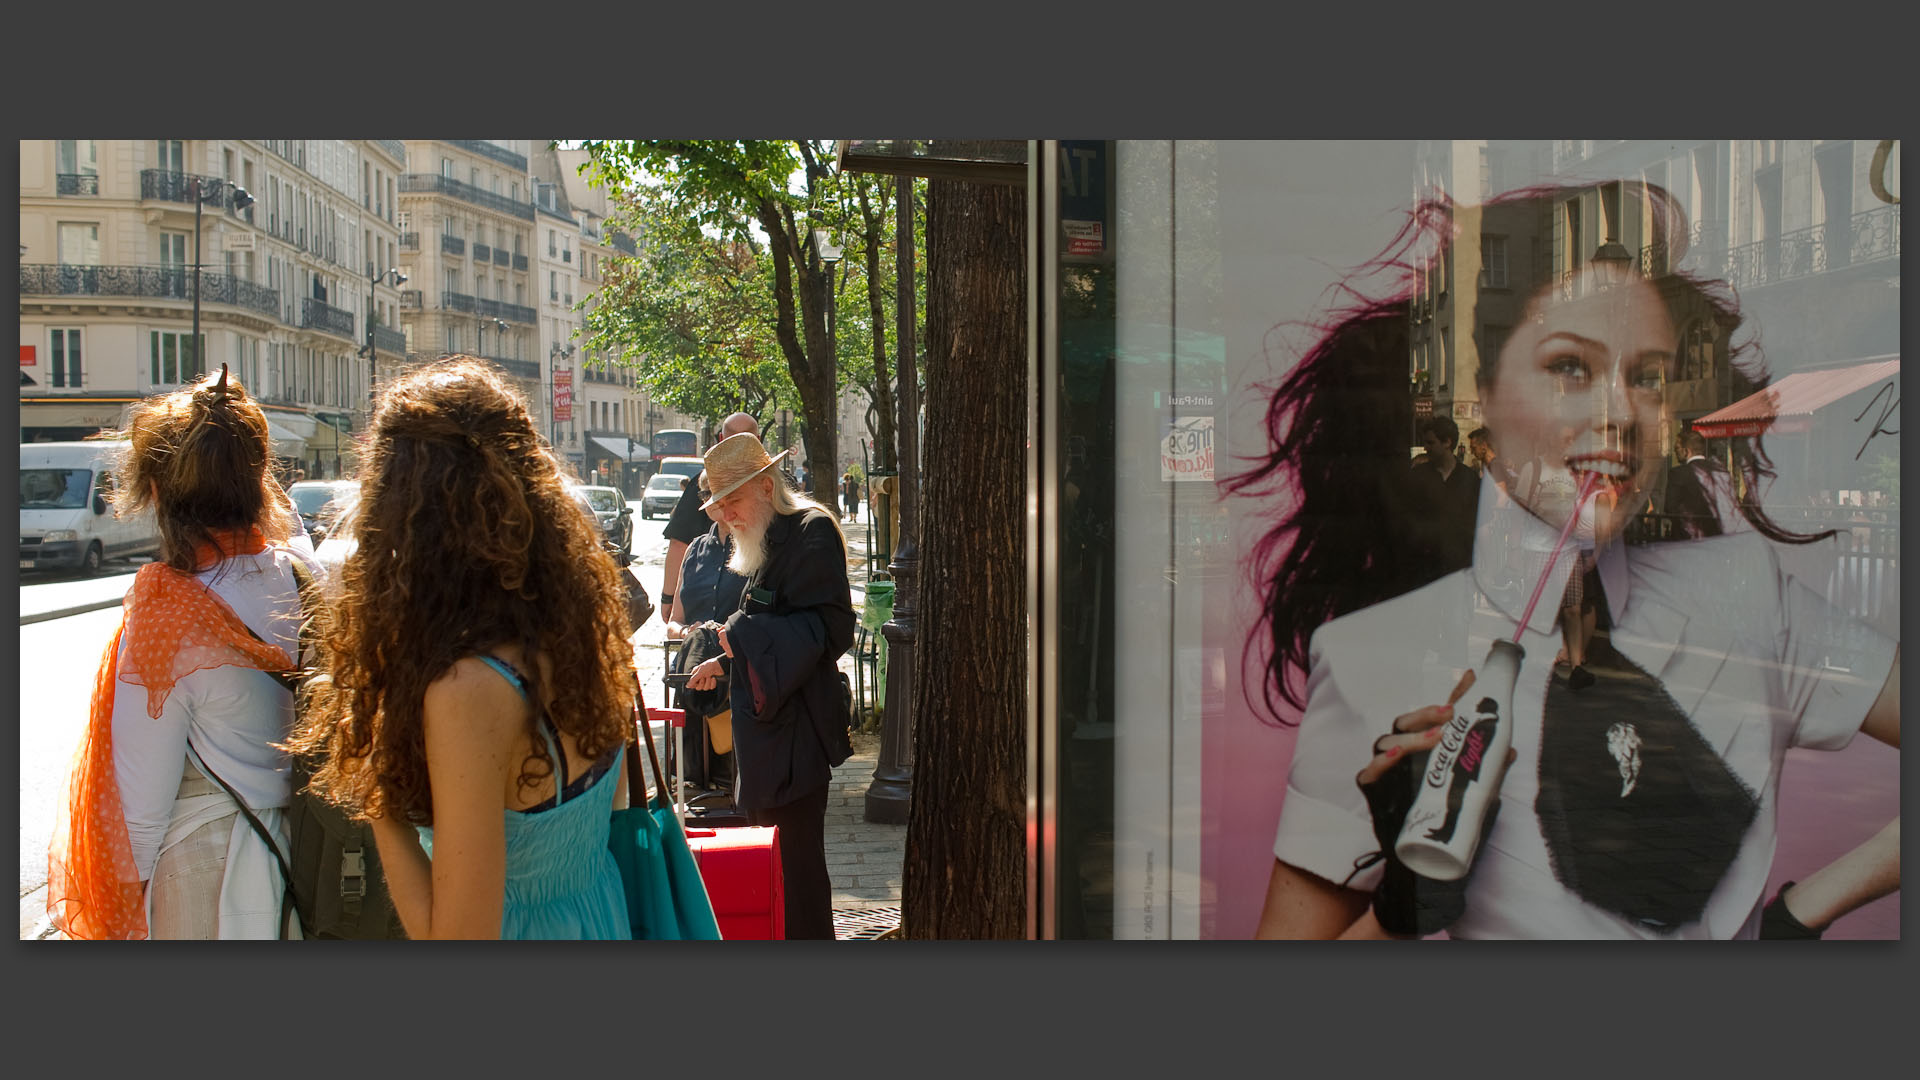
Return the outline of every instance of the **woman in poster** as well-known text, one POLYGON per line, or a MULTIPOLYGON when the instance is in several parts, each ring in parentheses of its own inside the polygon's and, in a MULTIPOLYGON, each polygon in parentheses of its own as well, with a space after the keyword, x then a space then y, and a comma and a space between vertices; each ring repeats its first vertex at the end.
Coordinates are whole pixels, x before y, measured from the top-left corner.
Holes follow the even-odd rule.
MULTIPOLYGON (((1489 335, 1489 312, 1473 311, 1483 418, 1502 454, 1530 465, 1535 481, 1501 499, 1482 491, 1470 568, 1447 573, 1424 558, 1441 524, 1412 515, 1405 483, 1413 290, 1338 311, 1268 403, 1268 455, 1226 486, 1233 493, 1283 492, 1288 505, 1251 555, 1265 614, 1248 643, 1269 649, 1264 694, 1303 709, 1259 936, 1358 937, 1706 938, 1815 936, 1836 917, 1898 888, 1898 824, 1768 900, 1780 770, 1787 748, 1841 749, 1857 731, 1898 746, 1898 644, 1853 621, 1781 571, 1772 544, 1822 540, 1781 530, 1758 504, 1773 470, 1756 437, 1735 446, 1749 530, 1687 543, 1628 543, 1627 528, 1657 487, 1678 329, 1704 319, 1727 355, 1735 399, 1766 385, 1759 358, 1732 337, 1742 318, 1725 290, 1608 246, 1541 281, 1515 280, 1511 302, 1469 288, 1460 309, 1519 301, 1511 330, 1489 335), (1394 840, 1456 704, 1472 716, 1474 672, 1498 640, 1517 642, 1523 654, 1505 713, 1513 727, 1503 786, 1479 828, 1482 839, 1467 877, 1449 882, 1415 873, 1394 854, 1394 840), (1561 527, 1585 515, 1592 525, 1575 543, 1561 527), (1845 673, 1822 661, 1843 640, 1845 673)), ((1536 187, 1471 207, 1425 202, 1371 270, 1405 269, 1415 251, 1445 259, 1456 239, 1501 234, 1519 250, 1564 238, 1567 205, 1592 189, 1536 187)), ((1670 195, 1648 184, 1608 185, 1620 220, 1647 220, 1649 249, 1683 260, 1687 224, 1670 195)))

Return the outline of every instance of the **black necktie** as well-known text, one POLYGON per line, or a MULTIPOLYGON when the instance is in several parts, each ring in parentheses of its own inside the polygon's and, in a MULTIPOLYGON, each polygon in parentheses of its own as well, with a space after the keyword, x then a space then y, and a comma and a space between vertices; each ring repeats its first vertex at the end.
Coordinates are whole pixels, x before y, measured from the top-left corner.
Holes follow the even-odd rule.
MULTIPOLYGON (((1604 635, 1588 645, 1585 669, 1594 676, 1592 683, 1576 690, 1557 668, 1546 691, 1535 808, 1558 881, 1590 903, 1657 932, 1670 933, 1700 918, 1712 893, 1739 852, 1742 838, 1758 812, 1758 799, 1709 747, 1658 679, 1621 655, 1604 635)), ((1607 611, 1598 576, 1589 572, 1582 584, 1601 612, 1607 611)))

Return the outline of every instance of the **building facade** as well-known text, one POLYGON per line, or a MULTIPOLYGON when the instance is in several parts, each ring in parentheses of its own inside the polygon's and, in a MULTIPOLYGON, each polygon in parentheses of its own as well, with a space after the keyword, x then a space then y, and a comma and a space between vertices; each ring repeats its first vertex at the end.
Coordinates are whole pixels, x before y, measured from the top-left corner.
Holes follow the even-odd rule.
POLYGON ((409 362, 420 364, 455 352, 482 357, 500 367, 532 407, 536 423, 546 427, 545 371, 538 359, 539 326, 533 291, 532 243, 534 211, 528 197, 526 141, 410 140, 406 143, 412 170, 400 178, 401 270, 409 278, 400 311, 409 362))
POLYGON ((399 257, 397 194, 407 163, 403 144, 384 140, 43 140, 21 142, 20 299, 22 439, 31 442, 77 438, 124 424, 129 406, 145 396, 177 388, 222 363, 267 406, 282 467, 330 477, 354 468, 352 433, 365 426, 368 381, 376 363, 399 363, 405 340, 393 330, 402 298, 391 283, 373 280, 399 257), (201 337, 192 337, 196 289, 201 337))

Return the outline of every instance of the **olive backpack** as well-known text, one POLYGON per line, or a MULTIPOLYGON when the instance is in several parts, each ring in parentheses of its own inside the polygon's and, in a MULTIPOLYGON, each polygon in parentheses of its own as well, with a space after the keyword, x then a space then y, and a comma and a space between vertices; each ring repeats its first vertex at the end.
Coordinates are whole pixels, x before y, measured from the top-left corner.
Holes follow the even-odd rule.
MULTIPOLYGON (((285 815, 292 849, 289 861, 291 893, 306 938, 326 939, 402 939, 406 936, 387 889, 370 824, 351 819, 346 812, 307 790, 320 761, 319 755, 292 756, 292 795, 285 815)), ((308 701, 308 681, 316 674, 304 665, 312 652, 312 616, 320 601, 318 584, 304 563, 296 559, 292 565, 301 600, 300 661, 293 672, 270 673, 293 693, 297 715, 304 712, 308 701)))

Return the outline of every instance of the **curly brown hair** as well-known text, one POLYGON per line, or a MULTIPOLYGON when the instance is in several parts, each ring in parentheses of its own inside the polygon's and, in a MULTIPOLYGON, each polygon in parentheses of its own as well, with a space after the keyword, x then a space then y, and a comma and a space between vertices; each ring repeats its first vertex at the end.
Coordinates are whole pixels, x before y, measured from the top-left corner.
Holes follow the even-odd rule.
MULTIPOLYGON (((574 736, 580 754, 595 759, 624 741, 637 688, 621 572, 595 536, 586 514, 565 488, 558 464, 543 444, 523 403, 486 362, 458 355, 417 370, 382 388, 372 421, 353 527, 357 548, 340 569, 340 590, 315 617, 328 678, 314 680, 300 730, 288 747, 296 753, 325 753, 312 781, 314 791, 341 805, 422 825, 432 824, 423 723, 425 689, 460 659, 509 642, 520 643, 529 659, 543 655, 557 674, 549 714, 557 727, 574 736)), ((544 740, 536 737, 517 781, 525 788, 554 773, 544 740)), ((543 700, 538 664, 527 664, 529 700, 543 700)))
POLYGON ((160 536, 162 561, 182 573, 197 572, 196 551, 221 531, 258 527, 269 542, 281 543, 290 536, 294 512, 268 470, 272 445, 265 414, 223 365, 219 375, 210 374, 179 390, 150 398, 133 409, 127 430, 107 436, 130 440, 132 448, 116 470, 118 481, 111 496, 117 516, 128 517, 152 507, 160 536))

